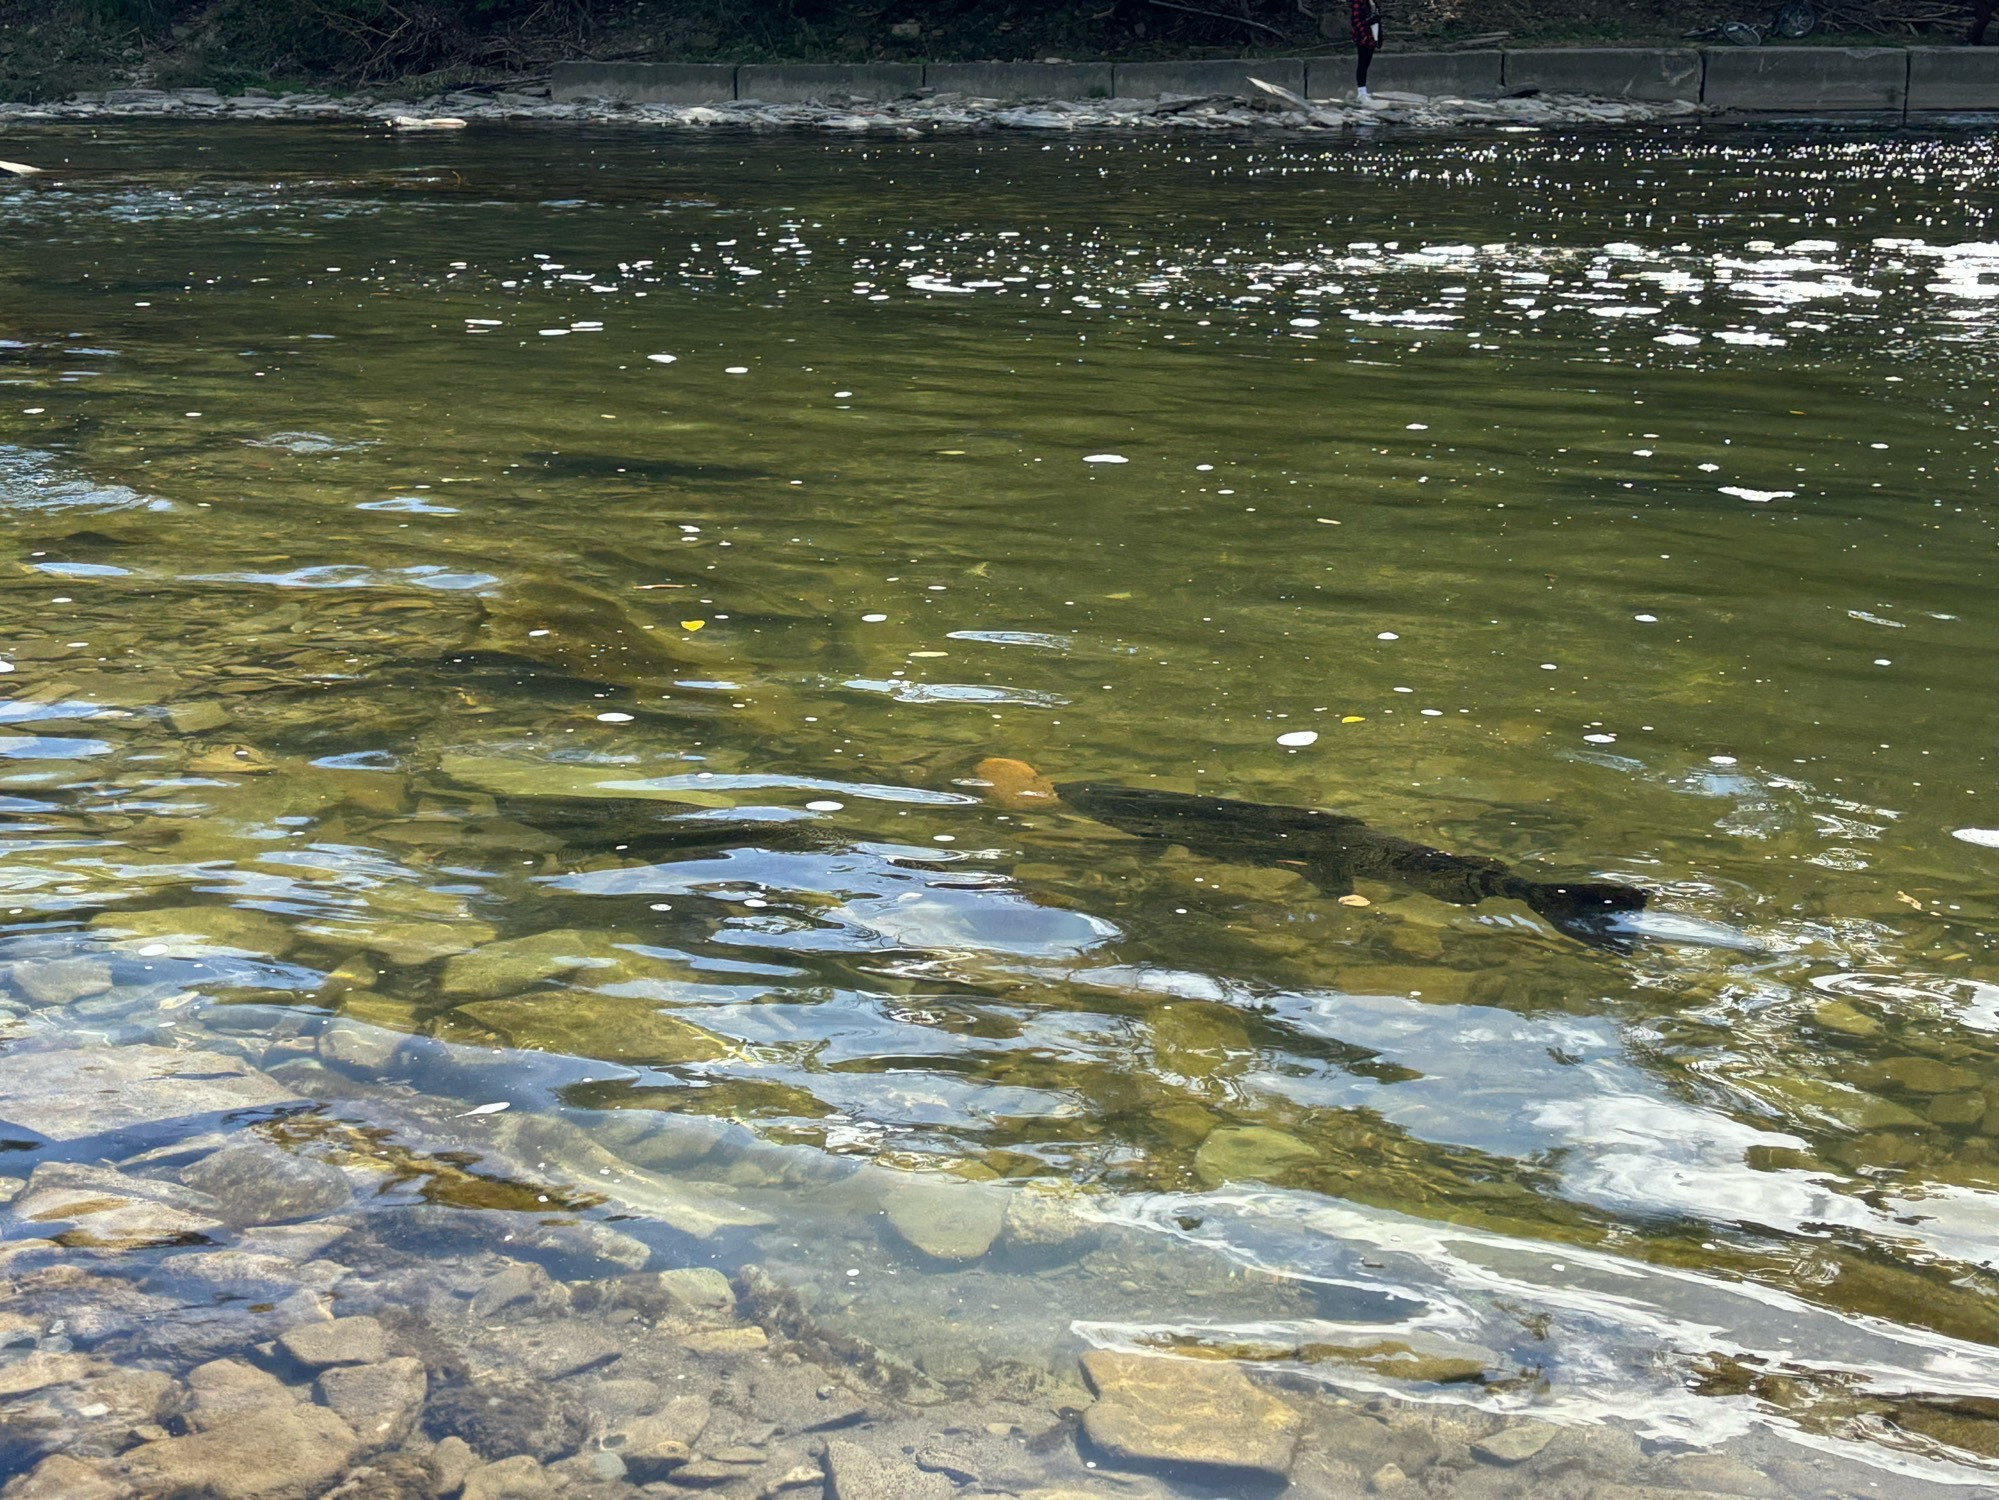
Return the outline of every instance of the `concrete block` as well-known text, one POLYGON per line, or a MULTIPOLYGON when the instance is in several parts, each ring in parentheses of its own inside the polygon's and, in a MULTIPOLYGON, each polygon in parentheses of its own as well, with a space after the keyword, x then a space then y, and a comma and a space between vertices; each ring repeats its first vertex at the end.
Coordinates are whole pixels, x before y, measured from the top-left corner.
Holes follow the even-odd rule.
POLYGON ((620 100, 634 103, 711 104, 734 100, 737 69, 732 65, 658 64, 622 62, 579 62, 554 64, 550 77, 551 97, 560 102, 595 98, 620 100))
POLYGON ((1964 111, 1999 111, 1999 47, 1965 47, 1909 48, 1910 70, 1907 105, 1909 112, 1964 111))
POLYGON ((1114 64, 1114 94, 1124 98, 1150 98, 1162 95, 1232 95, 1245 98, 1256 92, 1248 80, 1253 76, 1303 94, 1306 84, 1305 60, 1296 58, 1261 58, 1127 63, 1114 64))
POLYGON ((1693 48, 1548 48, 1544 49, 1508 49, 1504 54, 1504 89, 1509 95, 1533 88, 1549 93, 1578 94, 1602 98, 1653 101, 1699 101, 1703 85, 1702 55, 1693 48))
POLYGON ((883 63, 879 64, 748 64, 738 67, 736 98, 774 103, 832 102, 847 96, 880 101, 914 93, 924 86, 924 65, 883 63))
POLYGON ((1006 100, 1053 99, 1076 100, 1110 97, 1114 86, 1113 69, 1110 63, 1072 64, 1013 62, 933 63, 924 67, 924 84, 932 90, 1006 100))
POLYGON ((1900 113, 1905 105, 1910 67, 1907 49, 1766 46, 1705 49, 1705 103, 1725 108, 1786 112, 1863 111, 1900 113))
MULTIPOLYGON (((1497 97, 1502 76, 1500 51, 1402 52, 1387 50, 1377 53, 1370 70, 1370 89, 1465 98, 1497 97)), ((1308 66, 1309 96, 1316 100, 1340 101, 1350 97, 1354 86, 1355 57, 1351 53, 1310 59, 1308 66)))

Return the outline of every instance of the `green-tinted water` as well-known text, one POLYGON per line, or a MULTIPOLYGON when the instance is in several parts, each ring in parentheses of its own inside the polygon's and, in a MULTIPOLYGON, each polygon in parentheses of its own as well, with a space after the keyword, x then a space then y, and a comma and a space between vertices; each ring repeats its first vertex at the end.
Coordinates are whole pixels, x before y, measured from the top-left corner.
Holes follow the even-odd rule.
MULTIPOLYGON (((507 1144, 524 1163, 567 1150, 572 1180, 670 1163, 681 1175, 571 1206, 701 1233, 726 1266, 758 1262, 828 1324, 965 1389, 1022 1365, 1064 1382, 1084 1344, 1248 1350, 1340 1388, 1633 1423, 1644 1437, 1710 1442, 1770 1421, 1933 1473, 1999 1458, 1992 1242, 1999 1220, 1999 978, 1993 966, 1991 472, 1990 138, 1689 132, 1302 145, 968 140, 874 144, 520 131, 448 139, 167 129, 18 133, 8 152, 61 170, 7 194, 0 427, 7 899, 19 1050, 62 1040, 232 1049, 322 1102, 310 1116, 389 1209, 418 1199, 535 1212, 534 1190, 443 1166, 507 1144), (983 801, 971 768, 995 754, 1070 776, 1338 809, 1425 844, 1655 891, 1628 951, 1576 942, 1505 902, 1463 909, 1365 881, 1347 906, 1288 868, 1218 863, 1066 813, 983 801), (1356 1325, 1455 1340, 1477 1381, 1435 1384, 1354 1355, 1356 1325), (894 1205, 916 1177, 991 1185, 929 1213, 968 1238, 939 1257, 894 1205), (1085 1226, 1165 1255, 1156 1283, 1068 1258, 1085 1226)), ((15 1161, 94 1156, 50 1138, 15 1161)))

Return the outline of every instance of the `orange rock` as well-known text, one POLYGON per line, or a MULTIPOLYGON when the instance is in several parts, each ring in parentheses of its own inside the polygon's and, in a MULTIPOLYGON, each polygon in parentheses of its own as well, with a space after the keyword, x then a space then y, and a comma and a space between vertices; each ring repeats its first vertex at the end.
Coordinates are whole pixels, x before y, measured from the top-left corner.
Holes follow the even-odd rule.
POLYGON ((973 777, 987 784, 986 796, 989 801, 1006 806, 1027 809, 1054 805, 1058 799, 1051 783, 1027 763, 1013 759, 993 757, 982 760, 973 769, 973 777))

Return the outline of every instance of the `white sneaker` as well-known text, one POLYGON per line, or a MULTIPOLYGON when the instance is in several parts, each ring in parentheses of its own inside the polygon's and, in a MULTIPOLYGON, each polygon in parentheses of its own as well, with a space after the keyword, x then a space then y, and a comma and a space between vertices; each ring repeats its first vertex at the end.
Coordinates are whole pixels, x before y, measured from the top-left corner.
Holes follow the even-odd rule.
POLYGON ((1369 90, 1365 87, 1358 87, 1356 93, 1356 103, 1361 106, 1371 107, 1373 103, 1369 90))

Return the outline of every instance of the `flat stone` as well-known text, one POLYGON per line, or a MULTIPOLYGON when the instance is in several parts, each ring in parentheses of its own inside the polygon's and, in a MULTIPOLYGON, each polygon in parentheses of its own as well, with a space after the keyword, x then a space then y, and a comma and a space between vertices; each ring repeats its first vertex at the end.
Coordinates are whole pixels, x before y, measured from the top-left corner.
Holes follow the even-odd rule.
POLYGON ((245 1111, 275 1109, 301 1102, 298 1096, 231 1055, 141 1045, 104 1048, 9 1052, 0 1056, 0 1122, 20 1127, 55 1142, 69 1142, 136 1127, 245 1111))
POLYGON ((191 1430, 204 1431, 237 1418, 247 1412, 294 1405, 300 1400, 300 1393, 268 1373, 236 1358, 221 1358, 196 1367, 187 1374, 188 1399, 184 1416, 191 1430))
POLYGON ((280 958, 296 945, 296 937, 290 925, 268 914, 225 906, 189 906, 106 912, 90 922, 91 933, 116 940, 125 948, 160 945, 169 956, 190 957, 219 953, 280 958))
POLYGON ((1093 1350, 1081 1357, 1084 1376, 1099 1399, 1084 1412, 1083 1425, 1089 1439, 1111 1456, 1138 1463, 1191 1464, 1281 1478, 1288 1474, 1302 1421, 1290 1405, 1256 1387, 1234 1364, 1093 1350))
POLYGON ((1858 1079, 1864 1087, 1925 1095, 1957 1094, 1981 1088, 1982 1080, 1976 1072, 1931 1058, 1918 1056, 1904 1056, 1886 1059, 1858 1070, 1858 1079))
POLYGON ((664 1066, 715 1060, 729 1055, 730 1045, 718 1035, 663 1011, 653 1002, 641 998, 596 995, 584 996, 553 990, 531 995, 462 1005, 456 1013, 489 1030, 513 1047, 623 1063, 664 1066))
POLYGON ((470 998, 504 996, 524 990, 541 981, 580 969, 613 969, 629 958, 608 935, 580 930, 556 929, 533 935, 486 944, 447 960, 440 987, 445 995, 470 998))
POLYGON ((70 1383, 87 1378, 94 1366, 86 1356, 37 1350, 23 1357, 0 1365, 0 1397, 20 1396, 42 1390, 51 1386, 70 1383))
POLYGON ((875 1451, 843 1439, 828 1439, 825 1456, 828 1500, 947 1500, 956 1494, 956 1487, 941 1474, 924 1472, 900 1453, 875 1451))
POLYGON ((327 1163, 260 1144, 226 1147, 190 1165, 179 1174, 181 1182, 216 1201, 223 1222, 240 1228, 312 1217, 344 1207, 352 1200, 351 1188, 343 1172, 327 1163))
POLYGON ((205 1431, 148 1442, 122 1456, 117 1470, 146 1494, 197 1493, 219 1500, 315 1500, 345 1469, 360 1447, 351 1429, 327 1408, 300 1403, 289 1407, 269 1407, 224 1421, 205 1431))
POLYGON ((279 1337, 279 1346, 298 1363, 315 1369, 344 1364, 370 1364, 383 1360, 387 1351, 385 1333, 379 1321, 371 1316, 350 1316, 319 1323, 301 1324, 285 1330, 279 1337))
POLYGON ((176 1256, 160 1263, 148 1279, 149 1288, 168 1293, 188 1302, 226 1300, 259 1303, 278 1303, 316 1282, 323 1288, 343 1271, 331 1262, 309 1262, 304 1265, 289 1257, 237 1249, 224 1249, 176 1256))
POLYGON ((526 1455, 516 1455, 475 1469, 466 1477, 460 1500, 541 1500, 555 1493, 551 1480, 540 1462, 526 1455))
POLYGON ((1537 1422, 1523 1422, 1507 1426, 1470 1444, 1471 1451, 1482 1460, 1505 1465, 1518 1464, 1538 1454, 1561 1430, 1552 1424, 1537 1422))
POLYGON ((396 966, 415 966, 465 953, 494 941, 498 930, 485 923, 467 919, 444 922, 412 922, 379 924, 367 931, 361 940, 366 951, 396 966))
POLYGON ((1266 1126, 1220 1128, 1207 1135, 1195 1157, 1194 1170, 1202 1185, 1212 1188, 1228 1181, 1245 1180, 1273 1181, 1281 1178, 1291 1170, 1317 1159, 1320 1153, 1299 1138, 1266 1126))
POLYGON ((223 1230, 210 1199, 185 1187, 124 1173, 113 1168, 76 1163, 46 1163, 36 1168, 23 1191, 9 1207, 6 1215, 11 1233, 49 1238, 68 1248, 120 1251, 142 1248, 208 1243, 223 1230))
POLYGON ((700 1315, 726 1318, 735 1315, 736 1297, 728 1278, 714 1268, 696 1267, 660 1271, 656 1278, 659 1289, 676 1308, 700 1315))
POLYGON ((57 1453, 45 1459, 30 1472, 8 1484, 4 1490, 5 1500, 131 1500, 132 1491, 124 1483, 107 1475, 104 1465, 87 1462, 57 1453))
POLYGON ((478 1346, 481 1357, 496 1366, 541 1380, 554 1380, 612 1362, 624 1353, 624 1344, 600 1327, 571 1318, 540 1323, 531 1323, 490 1330, 478 1346))
POLYGON ((377 1026, 341 1019, 329 1023, 321 1033, 317 1044, 320 1057, 341 1066, 371 1072, 387 1066, 407 1039, 407 1035, 377 1026))
POLYGON ((341 1366, 323 1370, 316 1383, 323 1403, 341 1417, 367 1445, 397 1444, 410 1435, 427 1394, 428 1384, 423 1361, 410 1357, 398 1357, 371 1364, 341 1366))
POLYGON ((1006 1199, 998 1193, 968 1185, 951 1185, 918 1181, 893 1187, 883 1196, 888 1222, 905 1242, 927 1256, 943 1261, 962 1262, 980 1259, 988 1252, 1004 1225, 1006 1199))
POLYGON ((16 992, 33 1004, 40 1006, 62 1005, 107 991, 113 986, 111 966, 101 960, 77 958, 16 962, 8 969, 8 979, 16 992))
POLYGON ((607 1431, 605 1445, 617 1453, 636 1482, 645 1483, 662 1478, 691 1460, 693 1447, 707 1427, 711 1414, 709 1401, 700 1397, 679 1397, 658 1412, 613 1424, 607 1431))
POLYGON ((754 1352, 768 1347, 768 1336, 760 1326, 746 1326, 702 1331, 687 1335, 681 1341, 681 1346, 695 1353, 720 1354, 754 1352))

